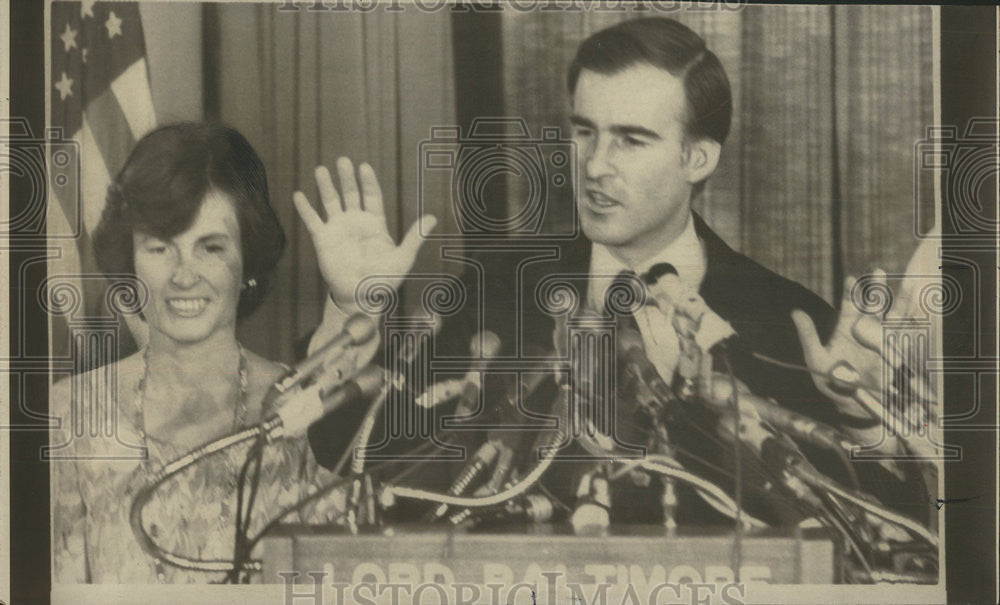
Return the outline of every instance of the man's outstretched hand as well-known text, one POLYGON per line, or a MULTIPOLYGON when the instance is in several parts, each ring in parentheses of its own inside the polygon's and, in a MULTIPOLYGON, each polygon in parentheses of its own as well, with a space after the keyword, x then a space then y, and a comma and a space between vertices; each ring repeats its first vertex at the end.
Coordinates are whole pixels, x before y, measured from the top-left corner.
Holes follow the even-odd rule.
MULTIPOLYGON (((799 310, 793 311, 792 317, 797 329, 807 365, 813 373, 814 382, 820 391, 835 402, 843 413, 855 416, 864 416, 866 412, 855 399, 831 388, 827 375, 836 364, 846 362, 859 373, 861 381, 876 398, 880 398, 883 380, 905 364, 911 369, 923 364, 906 364, 907 358, 913 351, 883 349, 883 320, 913 317, 919 314, 919 291, 937 281, 935 268, 938 264, 934 242, 928 238, 919 245, 908 265, 898 293, 885 313, 880 315, 866 313, 856 305, 853 290, 857 281, 851 276, 845 282, 839 318, 834 332, 826 346, 821 342, 813 322, 807 314, 799 310)), ((910 385, 925 395, 931 395, 929 376, 914 376, 910 385)), ((890 293, 885 272, 877 269, 873 274, 874 287, 885 293, 890 293)))
MULTIPOLYGON (((841 412, 850 416, 865 417, 869 415, 854 398, 832 388, 828 375, 837 363, 846 362, 859 373, 860 382, 877 389, 882 381, 883 364, 888 362, 882 351, 880 334, 881 322, 877 317, 864 314, 853 301, 852 293, 856 280, 853 276, 844 281, 844 294, 841 302, 840 313, 835 329, 827 344, 823 344, 809 315, 799 309, 792 312, 792 319, 796 327, 803 350, 806 363, 813 374, 814 383, 821 392, 836 403, 841 412)), ((885 284, 885 273, 876 270, 875 277, 877 283, 885 284)))
POLYGON ((396 276, 387 279, 387 283, 394 288, 398 287, 404 275, 412 268, 422 241, 421 232, 427 233, 436 226, 436 219, 431 215, 423 215, 410 227, 398 247, 388 232, 381 190, 372 167, 366 163, 359 165, 360 193, 352 162, 348 158, 342 157, 336 160, 340 193, 334 185, 329 171, 323 165, 316 168, 315 177, 326 219, 321 218, 305 195, 300 190, 293 194, 294 204, 310 235, 315 248, 321 273, 338 305, 345 309, 353 306, 356 287, 362 279, 374 275, 396 276))

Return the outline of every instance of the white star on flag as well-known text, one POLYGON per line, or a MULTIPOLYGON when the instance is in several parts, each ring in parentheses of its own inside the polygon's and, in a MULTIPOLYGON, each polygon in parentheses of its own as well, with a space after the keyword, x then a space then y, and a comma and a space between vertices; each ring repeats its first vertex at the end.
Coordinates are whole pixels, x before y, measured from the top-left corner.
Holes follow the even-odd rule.
POLYGON ((67 23, 65 32, 59 36, 64 44, 66 53, 72 48, 77 48, 76 40, 77 31, 71 28, 69 23, 67 23))
POLYGON ((65 71, 64 71, 60 80, 54 85, 61 95, 61 100, 65 100, 67 97, 72 95, 72 91, 73 79, 69 79, 65 71))
POLYGON ((83 0, 80 11, 81 19, 85 18, 88 16, 93 18, 94 14, 92 8, 97 0, 83 0))
POLYGON ((107 28, 109 40, 113 38, 117 35, 119 36, 122 34, 121 27, 122 20, 117 17, 112 10, 104 26, 107 28))

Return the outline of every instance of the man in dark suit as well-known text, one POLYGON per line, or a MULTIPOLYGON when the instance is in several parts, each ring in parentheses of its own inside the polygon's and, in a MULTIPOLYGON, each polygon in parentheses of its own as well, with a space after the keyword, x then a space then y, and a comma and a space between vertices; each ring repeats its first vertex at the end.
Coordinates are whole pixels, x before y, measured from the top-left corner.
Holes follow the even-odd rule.
MULTIPOLYGON (((581 275, 585 306, 601 311, 607 290, 621 274, 644 275, 667 266, 681 285, 699 293, 712 311, 731 324, 743 346, 731 349, 724 367, 757 395, 841 429, 866 443, 875 428, 851 398, 834 392, 794 365, 825 373, 838 353, 866 357, 849 362, 871 362, 871 354, 852 337, 851 323, 858 320, 856 312, 844 308, 839 322, 833 308, 807 289, 772 272, 728 247, 690 207, 717 165, 730 125, 732 106, 729 83, 722 65, 697 34, 675 20, 652 18, 625 22, 594 34, 582 43, 569 71, 573 133, 582 184, 576 202, 584 238, 559 246, 557 257, 524 264, 521 284, 490 284, 490 276, 513 274, 490 265, 518 260, 500 253, 480 259, 482 273, 469 281, 471 295, 463 312, 447 320, 438 338, 440 353, 466 353, 470 336, 483 326, 499 334, 502 342, 552 348, 553 318, 540 305, 535 289, 548 275, 581 275), (761 355, 780 361, 784 366, 764 361, 761 355)), ((351 163, 343 158, 337 164, 343 203, 327 171, 317 169, 317 182, 328 219, 323 221, 300 192, 295 203, 312 235, 332 297, 311 348, 338 332, 346 316, 357 309, 353 299, 357 283, 370 274, 403 275, 410 270, 420 242, 416 223, 397 248, 386 232, 378 184, 369 165, 361 165, 359 193, 351 163)), ((709 410, 688 410, 683 425, 668 431, 681 461, 729 490, 733 490, 733 446, 717 436, 718 416, 709 410)), ((665 309, 648 306, 636 310, 630 319, 640 334, 647 357, 669 384, 676 371, 682 347, 665 309)), ((790 494, 775 485, 757 463, 748 465, 742 481, 747 509, 772 524, 795 523, 800 516, 790 494)), ((660 484, 627 476, 614 489, 613 521, 660 521, 660 484)), ((310 432, 315 453, 322 464, 337 459, 355 423, 336 417, 317 423, 310 432)), ((710 523, 720 519, 683 492, 677 518, 679 522, 710 523)), ((549 472, 555 497, 572 502, 576 472, 549 472)), ((814 459, 824 471, 841 478, 842 463, 815 452, 814 459)), ((618 410, 623 426, 636 423, 635 410, 618 410)), ((880 469, 871 483, 880 486, 891 471, 880 469)), ((434 227, 434 217, 422 217, 424 232, 434 227)), ((358 358, 369 359, 375 349, 369 346, 358 358)))

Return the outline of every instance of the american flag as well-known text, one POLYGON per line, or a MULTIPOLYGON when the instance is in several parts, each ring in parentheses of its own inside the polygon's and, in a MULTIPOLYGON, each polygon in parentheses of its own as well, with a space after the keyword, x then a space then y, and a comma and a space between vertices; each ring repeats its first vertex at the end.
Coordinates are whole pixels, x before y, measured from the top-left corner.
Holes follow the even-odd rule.
MULTIPOLYGON (((61 129, 63 138, 72 142, 71 148, 79 152, 79 173, 51 168, 59 162, 58 152, 67 146, 50 146, 50 174, 59 176, 62 182, 51 183, 47 217, 49 235, 76 231, 79 235, 71 241, 50 240, 61 248, 61 258, 49 264, 50 275, 78 276, 76 285, 83 294, 83 305, 78 314, 87 318, 107 315, 104 299, 106 283, 100 280, 89 237, 99 222, 110 180, 119 170, 138 139, 156 125, 139 5, 131 2, 85 2, 55 2, 51 4, 50 93, 50 126, 61 129)), ((67 354, 65 327, 53 323, 53 355, 67 354)), ((130 325, 142 341, 143 325, 135 319, 130 325)))

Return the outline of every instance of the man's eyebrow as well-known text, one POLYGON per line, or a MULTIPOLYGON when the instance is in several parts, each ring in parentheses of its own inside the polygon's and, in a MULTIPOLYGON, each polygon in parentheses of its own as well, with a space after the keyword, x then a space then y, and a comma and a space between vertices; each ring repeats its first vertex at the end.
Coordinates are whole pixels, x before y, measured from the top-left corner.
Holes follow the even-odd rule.
MULTIPOLYGON (((620 136, 640 136, 654 140, 662 140, 661 135, 647 128, 641 126, 627 125, 612 125, 610 128, 611 132, 620 136)), ((598 128, 591 120, 573 113, 569 118, 570 122, 574 125, 594 129, 598 128)))
POLYGON ((613 125, 610 129, 615 135, 636 136, 636 135, 653 140, 659 140, 663 138, 656 132, 644 127, 633 125, 613 125))

